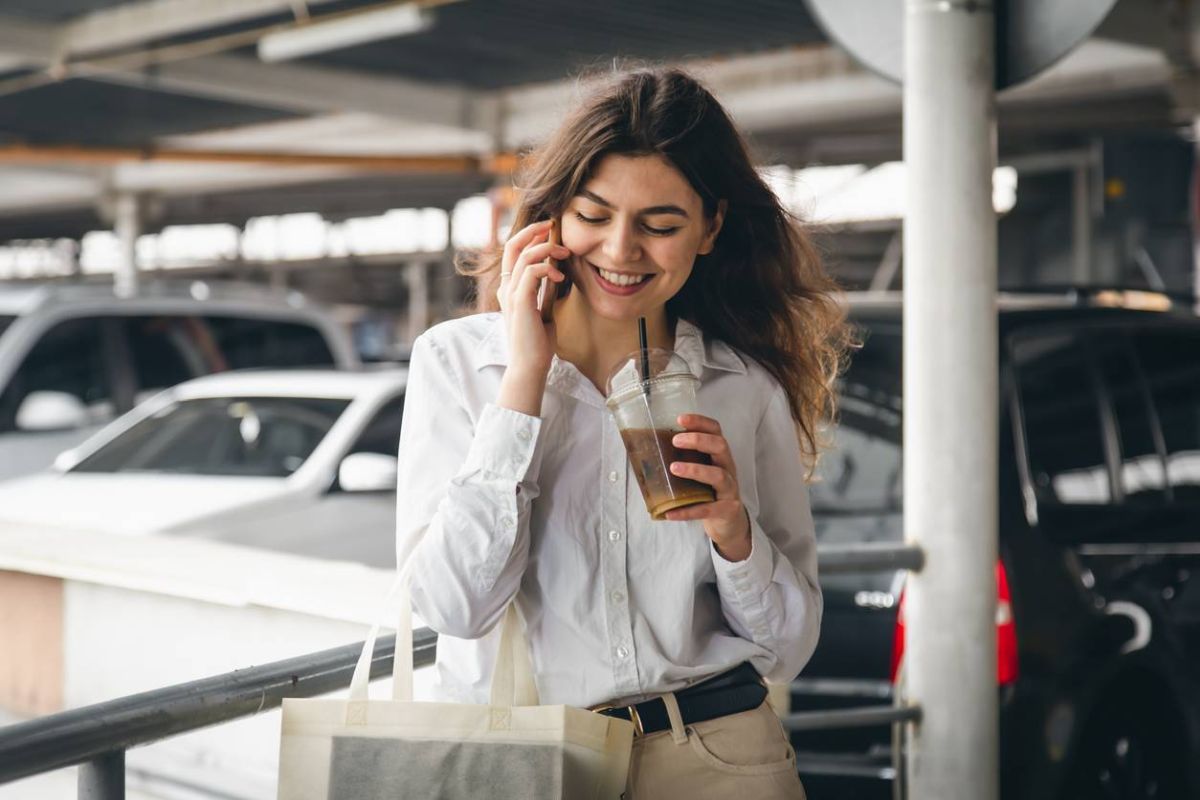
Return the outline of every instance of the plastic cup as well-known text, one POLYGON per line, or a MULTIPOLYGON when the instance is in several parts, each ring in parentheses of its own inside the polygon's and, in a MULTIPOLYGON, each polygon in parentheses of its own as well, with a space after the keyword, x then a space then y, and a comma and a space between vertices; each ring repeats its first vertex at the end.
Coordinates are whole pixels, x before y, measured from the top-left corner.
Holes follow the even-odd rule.
POLYGON ((673 436, 684 430, 677 422, 679 415, 698 412, 696 389, 699 383, 682 358, 672 351, 653 348, 648 350, 649 376, 642 376, 642 351, 635 351, 621 360, 609 378, 607 406, 613 414, 649 513, 653 520, 663 520, 669 510, 716 500, 715 493, 710 485, 674 475, 668 468, 673 461, 712 464, 709 455, 697 451, 676 447, 672 442, 673 436))

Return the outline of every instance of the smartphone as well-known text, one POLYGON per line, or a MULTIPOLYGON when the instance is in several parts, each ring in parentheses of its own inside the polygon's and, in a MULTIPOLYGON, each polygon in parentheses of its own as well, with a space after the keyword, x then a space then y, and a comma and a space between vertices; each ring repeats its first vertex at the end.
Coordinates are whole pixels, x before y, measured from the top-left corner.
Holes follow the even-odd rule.
MULTIPOLYGON (((556 300, 563 297, 569 292, 571 284, 569 273, 564 267, 562 262, 555 259, 552 263, 568 277, 561 283, 556 284, 548 278, 542 278, 538 294, 538 304, 543 322, 549 322, 552 318, 553 307, 556 300)), ((561 244, 561 219, 556 217, 552 221, 549 241, 554 244, 561 244)))

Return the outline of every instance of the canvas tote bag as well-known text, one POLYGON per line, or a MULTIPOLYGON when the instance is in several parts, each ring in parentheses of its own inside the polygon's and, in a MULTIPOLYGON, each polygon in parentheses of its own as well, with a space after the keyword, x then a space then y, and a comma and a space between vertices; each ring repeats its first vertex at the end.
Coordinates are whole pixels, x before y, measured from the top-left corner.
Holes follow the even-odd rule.
POLYGON ((400 596, 392 700, 371 700, 367 691, 369 666, 379 625, 371 630, 354 673, 348 699, 284 699, 278 789, 279 800, 476 800, 617 800, 625 790, 633 733, 633 724, 572 706, 538 706, 526 642, 512 604, 505 613, 489 705, 412 702, 412 622, 406 569, 396 583, 400 596))

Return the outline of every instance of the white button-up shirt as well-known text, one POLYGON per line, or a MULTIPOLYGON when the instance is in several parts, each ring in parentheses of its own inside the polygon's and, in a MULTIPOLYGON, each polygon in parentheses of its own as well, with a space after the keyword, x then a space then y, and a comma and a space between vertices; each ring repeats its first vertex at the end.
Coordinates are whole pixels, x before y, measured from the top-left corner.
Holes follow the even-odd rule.
POLYGON ((413 556, 412 598, 416 612, 439 635, 435 687, 437 699, 486 704, 503 611, 515 595, 524 622, 541 703, 589 706, 674 691, 748 660, 766 679, 786 683, 798 674, 815 648, 823 605, 818 583, 814 531, 795 425, 783 390, 764 368, 680 319, 674 346, 700 380, 699 411, 718 420, 734 455, 742 500, 751 519, 752 553, 744 562, 728 562, 713 547, 700 522, 651 521, 603 394, 571 363, 554 359, 539 419, 494 405, 507 361, 506 332, 499 312, 441 323, 418 338, 412 352, 399 455, 398 492, 398 560, 413 556))

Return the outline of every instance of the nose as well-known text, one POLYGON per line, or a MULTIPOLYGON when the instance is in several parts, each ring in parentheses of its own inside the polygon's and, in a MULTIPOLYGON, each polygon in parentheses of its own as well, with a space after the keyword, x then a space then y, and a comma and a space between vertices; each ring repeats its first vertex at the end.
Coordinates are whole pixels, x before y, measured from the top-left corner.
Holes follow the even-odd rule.
POLYGON ((633 262, 640 259, 640 245, 636 231, 629 225, 612 225, 606 233, 602 251, 609 262, 615 266, 620 264, 633 262))

